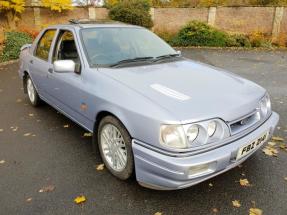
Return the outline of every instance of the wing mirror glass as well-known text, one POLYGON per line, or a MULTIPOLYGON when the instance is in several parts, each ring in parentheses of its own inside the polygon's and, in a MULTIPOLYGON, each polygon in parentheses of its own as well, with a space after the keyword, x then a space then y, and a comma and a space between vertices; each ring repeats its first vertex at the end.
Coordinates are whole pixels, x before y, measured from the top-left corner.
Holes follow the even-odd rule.
POLYGON ((74 61, 72 60, 59 60, 54 62, 54 71, 58 73, 74 73, 75 71, 76 65, 74 61))

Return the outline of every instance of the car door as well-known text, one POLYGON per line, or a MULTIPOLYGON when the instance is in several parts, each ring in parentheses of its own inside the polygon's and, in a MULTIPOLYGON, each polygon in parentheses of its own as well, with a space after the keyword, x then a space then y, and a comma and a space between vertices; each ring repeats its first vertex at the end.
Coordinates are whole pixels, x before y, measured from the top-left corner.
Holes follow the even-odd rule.
POLYGON ((88 117, 87 113, 83 110, 87 102, 86 99, 86 94, 84 85, 85 81, 81 74, 82 61, 79 52, 79 47, 76 39, 73 30, 69 29, 60 29, 56 38, 53 49, 52 63, 59 60, 72 60, 76 63, 76 68, 74 73, 58 73, 54 71, 48 74, 47 79, 48 89, 48 93, 54 104, 71 118, 73 119, 86 128, 90 128, 93 121, 88 117))
POLYGON ((49 72, 51 72, 52 65, 49 59, 51 47, 52 44, 56 34, 57 29, 46 29, 48 30, 44 31, 42 35, 38 41, 36 45, 30 60, 29 63, 29 71, 35 86, 36 86, 38 92, 41 96, 46 98, 46 91, 47 87, 46 78, 49 72))

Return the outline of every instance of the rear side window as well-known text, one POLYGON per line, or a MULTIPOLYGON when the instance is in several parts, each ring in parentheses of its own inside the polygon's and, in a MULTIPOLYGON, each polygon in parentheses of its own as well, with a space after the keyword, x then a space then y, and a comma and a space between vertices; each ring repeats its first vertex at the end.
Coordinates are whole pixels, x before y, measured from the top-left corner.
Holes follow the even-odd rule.
POLYGON ((51 44, 55 35, 56 31, 56 30, 52 29, 54 30, 47 30, 43 35, 39 41, 37 45, 37 47, 35 52, 35 56, 36 56, 44 60, 48 61, 49 53, 51 46, 51 44))

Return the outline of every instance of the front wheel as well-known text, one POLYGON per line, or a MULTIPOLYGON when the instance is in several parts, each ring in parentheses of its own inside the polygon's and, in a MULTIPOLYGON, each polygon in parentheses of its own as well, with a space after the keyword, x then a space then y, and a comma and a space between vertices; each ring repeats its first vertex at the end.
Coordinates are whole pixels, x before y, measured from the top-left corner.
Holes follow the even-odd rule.
POLYGON ((40 98, 32 81, 30 77, 28 76, 26 79, 26 88, 28 96, 30 103, 34 106, 38 106, 40 103, 40 98))
POLYGON ((98 132, 98 140, 99 150, 103 161, 105 165, 113 175, 120 179, 125 180, 129 178, 132 175, 134 167, 134 161, 132 151, 132 141, 130 136, 128 132, 121 122, 116 118, 112 116, 105 116, 101 121, 99 125, 98 132))

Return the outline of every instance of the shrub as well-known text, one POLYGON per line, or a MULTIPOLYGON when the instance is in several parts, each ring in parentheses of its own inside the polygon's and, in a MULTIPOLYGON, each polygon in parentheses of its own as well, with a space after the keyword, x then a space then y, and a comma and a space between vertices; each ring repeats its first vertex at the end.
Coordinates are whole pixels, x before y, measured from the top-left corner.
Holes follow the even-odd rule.
POLYGON ((229 35, 226 33, 208 25, 202 22, 196 21, 192 21, 182 28, 172 42, 172 45, 183 46, 201 46, 220 47, 224 47, 228 45, 229 39, 229 35))
POLYGON ((248 37, 246 35, 240 34, 232 34, 234 35, 230 35, 228 40, 227 42, 227 46, 230 47, 251 47, 251 44, 248 37))
POLYGON ((4 46, 3 51, 0 57, 0 61, 5 61, 9 60, 18 59, 20 53, 20 49, 23 45, 28 43, 32 43, 32 38, 27 33, 19 32, 6 32, 5 35, 4 46))
POLYGON ((262 33, 257 31, 258 32, 253 32, 250 36, 249 34, 249 39, 251 43, 252 47, 257 47, 270 48, 272 47, 272 43, 270 39, 268 38, 267 37, 267 36, 262 33))
POLYGON ((153 24, 150 13, 149 14, 150 8, 150 4, 148 0, 134 0, 130 1, 126 0, 121 2, 120 2, 111 7, 109 14, 110 18, 117 21, 125 22, 130 24, 139 25, 148 28, 152 28, 153 24))

